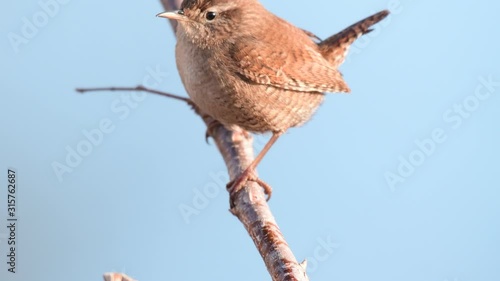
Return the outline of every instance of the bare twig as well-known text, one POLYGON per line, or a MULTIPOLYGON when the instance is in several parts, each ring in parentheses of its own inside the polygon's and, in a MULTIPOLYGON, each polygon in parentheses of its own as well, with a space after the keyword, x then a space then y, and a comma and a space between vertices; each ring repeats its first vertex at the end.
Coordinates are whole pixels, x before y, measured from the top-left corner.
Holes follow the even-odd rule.
MULTIPOLYGON (((141 85, 134 87, 109 87, 87 88, 76 88, 75 90, 80 93, 94 92, 103 91, 140 91, 147 92, 158 95, 178 100, 183 101, 192 107, 193 110, 203 119, 207 126, 213 127, 212 124, 215 120, 208 115, 203 113, 202 113, 196 105, 188 98, 173 94, 165 92, 147 88, 141 85)), ((207 131, 207 134, 218 128, 214 126, 213 130, 207 131)))
POLYGON ((75 89, 77 92, 82 93, 100 91, 142 91, 160 95, 170 98, 179 100, 184 101, 190 104, 192 103, 190 99, 188 98, 156 90, 147 88, 141 85, 139 85, 135 87, 111 87, 89 88, 79 88, 75 89))
MULTIPOLYGON (((263 189, 257 182, 249 181, 242 190, 238 192, 234 198, 234 207, 230 210, 243 224, 253 241, 262 257, 273 281, 294 280, 308 280, 304 262, 299 264, 294 256, 278 226, 267 204, 263 189)), ((233 180, 249 166, 254 158, 251 136, 241 129, 229 130, 223 126, 216 126, 209 132, 213 138, 226 164, 231 181, 233 180)), ((207 126, 211 125, 214 119, 200 111, 189 99, 139 86, 134 88, 120 88, 114 87, 110 88, 76 89, 81 92, 109 90, 114 91, 118 90, 127 91, 144 91, 184 101, 192 106, 197 114, 201 116, 207 126)), ((166 11, 179 9, 182 0, 160 0, 166 11)), ((171 22, 173 29, 176 29, 176 22, 171 22)), ((242 279, 237 277, 234 279, 242 279)))

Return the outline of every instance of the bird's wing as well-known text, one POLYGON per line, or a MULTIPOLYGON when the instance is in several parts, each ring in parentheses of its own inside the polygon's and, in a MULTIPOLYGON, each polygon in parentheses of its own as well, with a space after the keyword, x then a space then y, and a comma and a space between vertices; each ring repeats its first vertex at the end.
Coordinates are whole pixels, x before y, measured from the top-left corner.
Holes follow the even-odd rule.
POLYGON ((333 67, 322 56, 319 52, 315 44, 306 34, 301 31, 298 42, 288 41, 295 37, 285 34, 275 34, 272 36, 282 36, 276 40, 255 40, 251 39, 245 40, 237 40, 241 43, 235 43, 230 53, 233 59, 236 63, 234 71, 243 77, 255 83, 273 86, 273 87, 302 92, 350 92, 349 88, 343 79, 341 73, 333 67), (278 44, 280 42, 284 43, 282 45, 278 44))
POLYGON ((369 28, 389 15, 389 11, 383 10, 352 25, 346 28, 340 32, 326 39, 318 44, 322 55, 336 68, 340 66, 344 61, 351 45, 357 38, 373 30, 369 28))

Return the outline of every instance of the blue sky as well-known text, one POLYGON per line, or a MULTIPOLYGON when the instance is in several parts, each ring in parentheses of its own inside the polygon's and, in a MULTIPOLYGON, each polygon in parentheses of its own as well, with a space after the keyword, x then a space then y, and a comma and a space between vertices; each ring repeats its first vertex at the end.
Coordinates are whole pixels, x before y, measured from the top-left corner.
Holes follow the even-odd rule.
MULTIPOLYGON (((175 39, 167 22, 154 16, 163 9, 158 1, 35 1, 4 1, 0 10, 0 53, 2 57, 0 129, 0 191, 0 280, 72 280, 77 281, 100 280, 103 272, 122 271, 141 281, 174 280, 229 280, 270 280, 264 264, 239 221, 228 212, 228 197, 224 187, 228 175, 215 146, 204 142, 205 125, 183 103, 153 95, 107 92, 79 95, 74 87, 133 86, 143 83, 160 90, 186 95, 176 71, 174 56, 175 39), (16 274, 8 273, 7 169, 16 169, 16 274), (188 216, 179 210, 192 207, 196 212, 188 216), (67 167, 61 175, 53 170, 59 164, 67 167), (57 3, 48 8, 43 3, 57 3)), ((295 0, 286 2, 265 0, 261 3, 281 17, 324 38, 379 10, 390 8, 392 15, 354 45, 348 61, 340 68, 353 94, 330 94, 311 122, 282 136, 259 167, 259 176, 275 188, 270 206, 297 259, 308 258, 310 280, 439 281, 479 281, 500 280, 499 170, 500 70, 499 3, 491 1, 338 1, 316 0, 305 5, 295 0)), ((256 136, 256 149, 260 149, 269 136, 256 136)))

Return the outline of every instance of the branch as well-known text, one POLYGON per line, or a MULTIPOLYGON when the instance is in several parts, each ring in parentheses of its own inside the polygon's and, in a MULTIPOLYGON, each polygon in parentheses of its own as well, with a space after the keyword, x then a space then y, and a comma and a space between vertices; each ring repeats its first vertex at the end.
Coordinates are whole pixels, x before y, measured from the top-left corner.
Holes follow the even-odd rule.
MULTIPOLYGON (((298 263, 279 228, 270 210, 262 187, 256 182, 248 181, 243 189, 233 198, 235 206, 230 210, 243 224, 263 259, 273 281, 292 280, 309 280, 306 273, 306 263, 298 263)), ((207 132, 212 136, 225 162, 231 180, 233 180, 251 164, 254 158, 252 137, 245 131, 241 129, 228 130, 222 125, 213 126, 215 120, 208 115, 200 111, 189 99, 163 92, 146 88, 142 86, 127 88, 120 87, 84 89, 76 89, 81 93, 92 91, 143 91, 183 101, 189 104, 203 120, 209 129, 207 132)), ((160 0, 165 10, 172 10, 179 9, 182 0, 160 0)), ((177 22, 170 21, 175 32, 177 22)))
POLYGON ((189 98, 187 98, 176 95, 147 88, 141 85, 139 85, 134 88, 126 87, 112 87, 90 88, 79 88, 75 89, 77 92, 82 93, 100 91, 142 91, 160 95, 170 98, 179 100, 189 103, 187 104, 192 104, 192 103, 189 98))

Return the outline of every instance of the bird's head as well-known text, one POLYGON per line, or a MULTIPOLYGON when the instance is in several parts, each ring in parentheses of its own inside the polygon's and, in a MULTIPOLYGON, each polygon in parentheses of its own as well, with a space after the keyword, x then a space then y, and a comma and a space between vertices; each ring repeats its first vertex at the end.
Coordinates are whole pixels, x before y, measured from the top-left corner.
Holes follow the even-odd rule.
POLYGON ((209 48, 231 40, 235 34, 237 34, 241 28, 242 22, 251 12, 251 6, 261 5, 255 0, 184 0, 179 10, 161 13, 156 16, 178 21, 178 28, 183 36, 186 36, 192 43, 204 48, 209 48))

